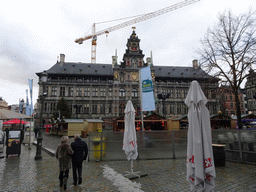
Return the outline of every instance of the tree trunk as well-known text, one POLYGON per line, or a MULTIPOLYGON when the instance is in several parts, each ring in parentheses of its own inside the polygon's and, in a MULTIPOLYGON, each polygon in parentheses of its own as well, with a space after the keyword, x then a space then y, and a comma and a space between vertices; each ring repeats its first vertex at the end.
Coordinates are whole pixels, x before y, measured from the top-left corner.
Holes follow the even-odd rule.
POLYGON ((242 121, 241 114, 240 103, 238 91, 237 89, 234 94, 235 94, 235 99, 236 109, 237 121, 238 129, 242 129, 242 121))

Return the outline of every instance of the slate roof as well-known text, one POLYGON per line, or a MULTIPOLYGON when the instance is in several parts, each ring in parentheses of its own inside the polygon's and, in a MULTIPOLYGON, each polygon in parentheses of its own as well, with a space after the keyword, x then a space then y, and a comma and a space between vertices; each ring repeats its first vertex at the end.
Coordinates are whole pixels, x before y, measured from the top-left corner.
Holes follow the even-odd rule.
POLYGON ((112 66, 111 64, 104 64, 78 63, 74 63, 66 62, 62 64, 64 65, 60 65, 60 63, 57 63, 49 69, 45 71, 49 74, 63 74, 68 75, 66 74, 73 75, 71 74, 82 75, 113 75, 113 71, 112 66))
MULTIPOLYGON (((80 63, 76 63, 66 62, 61 65, 57 63, 47 70, 45 71, 49 74, 54 74, 73 75, 71 74, 78 75, 105 75, 112 76, 113 74, 112 64, 102 64, 80 63)), ((194 79, 199 77, 202 78, 210 78, 211 76, 209 75, 204 71, 200 68, 196 70, 192 67, 188 67, 166 66, 154 66, 155 71, 155 75, 156 77, 177 78, 192 78, 194 79)), ((39 74, 41 73, 36 73, 39 74)))

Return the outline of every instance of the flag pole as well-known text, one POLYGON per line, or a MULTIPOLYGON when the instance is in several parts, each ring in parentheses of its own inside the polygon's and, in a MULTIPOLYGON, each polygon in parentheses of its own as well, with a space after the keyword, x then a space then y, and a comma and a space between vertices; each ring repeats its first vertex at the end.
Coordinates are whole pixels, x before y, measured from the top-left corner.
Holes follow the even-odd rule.
POLYGON ((142 98, 142 90, 141 75, 141 68, 139 71, 139 81, 140 91, 140 95, 141 109, 140 107, 141 111, 141 119, 142 129, 141 127, 142 131, 144 131, 144 127, 143 114, 142 98))

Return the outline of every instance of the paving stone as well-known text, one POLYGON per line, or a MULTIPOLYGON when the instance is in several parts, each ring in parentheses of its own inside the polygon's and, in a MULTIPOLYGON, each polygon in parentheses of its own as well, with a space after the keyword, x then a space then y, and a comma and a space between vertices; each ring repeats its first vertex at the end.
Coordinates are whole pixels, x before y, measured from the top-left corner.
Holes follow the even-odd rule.
MULTIPOLYGON (((36 152, 36 146, 32 145, 30 150, 28 149, 28 145, 21 145, 21 156, 10 156, 7 158, 0 159, 0 192, 5 191, 30 191, 52 191, 65 191, 59 188, 58 173, 58 162, 56 158, 42 151, 43 159, 35 161, 34 159, 36 152)), ((184 191, 185 192, 189 191, 189 185, 186 179, 186 160, 181 158, 177 159, 149 160, 139 160, 133 162, 133 172, 140 171, 146 172, 148 175, 144 177, 131 180, 134 182, 140 183, 142 187, 141 190, 148 192, 163 191, 170 192, 175 191, 180 192, 184 191)), ((130 171, 130 161, 115 161, 95 162, 91 161, 83 163, 83 183, 79 186, 73 186, 72 171, 70 171, 68 182, 68 187, 67 191, 83 191, 87 192, 106 191, 114 192, 118 191, 118 187, 114 186, 112 182, 103 177, 103 170, 101 166, 106 165, 115 170, 116 172, 125 175, 126 171, 130 171)), ((256 186, 255 182, 256 178, 256 166, 254 165, 243 164, 232 162, 226 162, 226 167, 216 167, 216 173, 217 177, 215 181, 216 185, 215 192, 228 192, 232 191, 237 192, 256 192, 256 186)), ((60 141, 60 136, 52 136, 44 134, 43 147, 47 147, 52 150, 55 150, 60 141)), ((69 142, 73 141, 72 137, 69 142)))

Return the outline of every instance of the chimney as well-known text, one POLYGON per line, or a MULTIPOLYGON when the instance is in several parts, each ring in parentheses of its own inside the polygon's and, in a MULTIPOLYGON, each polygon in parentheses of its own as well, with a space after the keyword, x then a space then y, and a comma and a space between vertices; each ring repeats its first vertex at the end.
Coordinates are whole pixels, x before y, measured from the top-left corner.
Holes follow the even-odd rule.
POLYGON ((148 66, 152 66, 152 61, 151 57, 147 57, 146 60, 146 61, 148 65, 148 66))
POLYGON ((196 71, 199 67, 198 66, 198 61, 199 60, 195 59, 191 62, 193 63, 193 67, 196 71))
POLYGON ((65 54, 60 54, 60 66, 61 64, 62 66, 65 61, 65 54))

